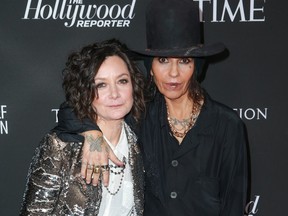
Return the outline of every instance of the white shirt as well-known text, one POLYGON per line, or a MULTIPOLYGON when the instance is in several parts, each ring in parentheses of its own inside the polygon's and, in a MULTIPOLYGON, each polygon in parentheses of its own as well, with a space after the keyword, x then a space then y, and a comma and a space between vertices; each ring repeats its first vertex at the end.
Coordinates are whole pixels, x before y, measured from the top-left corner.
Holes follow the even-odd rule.
MULTIPOLYGON (((126 159, 126 165, 124 170, 124 174, 121 187, 118 192, 114 195, 109 194, 106 188, 102 184, 102 200, 100 206, 99 212, 99 216, 132 216, 135 211, 134 206, 133 185, 133 181, 132 177, 131 168, 128 162, 129 151, 128 146, 128 142, 123 124, 119 141, 117 145, 113 146, 105 136, 103 137, 112 149, 115 155, 122 161, 124 156, 126 159)), ((108 187, 113 194, 119 187, 122 174, 123 173, 116 175, 110 172, 109 183, 108 187)), ((121 171, 122 168, 110 168, 117 172, 121 171)), ((109 160, 109 165, 115 165, 114 163, 109 160)))

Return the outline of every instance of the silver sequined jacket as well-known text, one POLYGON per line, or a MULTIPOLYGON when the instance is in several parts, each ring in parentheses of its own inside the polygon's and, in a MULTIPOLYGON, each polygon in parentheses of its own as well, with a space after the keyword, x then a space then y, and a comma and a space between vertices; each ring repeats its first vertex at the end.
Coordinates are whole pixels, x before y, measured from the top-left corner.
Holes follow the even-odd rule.
MULTIPOLYGON (((48 133, 42 140, 39 146, 36 150, 29 169, 26 188, 21 209, 20 215, 68 215, 79 216, 98 215, 98 213, 101 201, 102 187, 89 185, 80 177, 81 161, 81 154, 82 142, 64 142, 59 139, 55 133, 48 133)), ((136 136, 125 122, 124 126, 128 141, 129 149, 129 157, 128 162, 131 166, 133 181, 133 186, 135 207, 137 215, 143 215, 144 189, 143 163, 138 145, 136 136)))

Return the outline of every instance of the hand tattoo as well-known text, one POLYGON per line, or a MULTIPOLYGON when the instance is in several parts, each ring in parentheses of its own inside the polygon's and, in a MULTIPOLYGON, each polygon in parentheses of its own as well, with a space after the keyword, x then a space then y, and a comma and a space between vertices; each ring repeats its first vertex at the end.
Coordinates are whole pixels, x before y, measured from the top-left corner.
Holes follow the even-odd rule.
MULTIPOLYGON (((95 138, 91 135, 87 135, 86 138, 87 141, 90 145, 90 149, 89 147, 90 152, 92 152, 96 150, 96 151, 101 152, 102 152, 102 143, 105 142, 103 138, 104 137, 99 137, 95 138)), ((104 149, 107 151, 107 148, 104 149)))

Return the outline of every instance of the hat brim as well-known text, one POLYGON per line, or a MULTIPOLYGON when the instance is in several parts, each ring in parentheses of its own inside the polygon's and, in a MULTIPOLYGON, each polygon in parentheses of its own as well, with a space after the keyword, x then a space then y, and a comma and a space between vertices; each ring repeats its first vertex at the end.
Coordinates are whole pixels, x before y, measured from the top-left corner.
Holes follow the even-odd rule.
POLYGON ((165 49, 154 49, 136 50, 132 50, 135 52, 142 55, 158 57, 206 57, 216 55, 222 53, 226 48, 224 44, 220 43, 214 43, 216 44, 208 45, 200 45, 187 48, 183 48, 165 49))

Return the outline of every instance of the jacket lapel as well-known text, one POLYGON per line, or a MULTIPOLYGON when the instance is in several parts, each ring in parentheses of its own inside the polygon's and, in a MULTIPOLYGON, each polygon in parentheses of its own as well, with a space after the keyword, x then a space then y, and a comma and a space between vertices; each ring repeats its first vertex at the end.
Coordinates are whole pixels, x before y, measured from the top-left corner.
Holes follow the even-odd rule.
POLYGON ((131 167, 131 171, 133 180, 133 189, 135 208, 138 216, 143 214, 144 204, 144 169, 143 162, 141 154, 140 149, 137 143, 137 138, 135 134, 125 122, 124 123, 124 127, 127 138, 129 151, 128 155, 128 162, 131 167))

